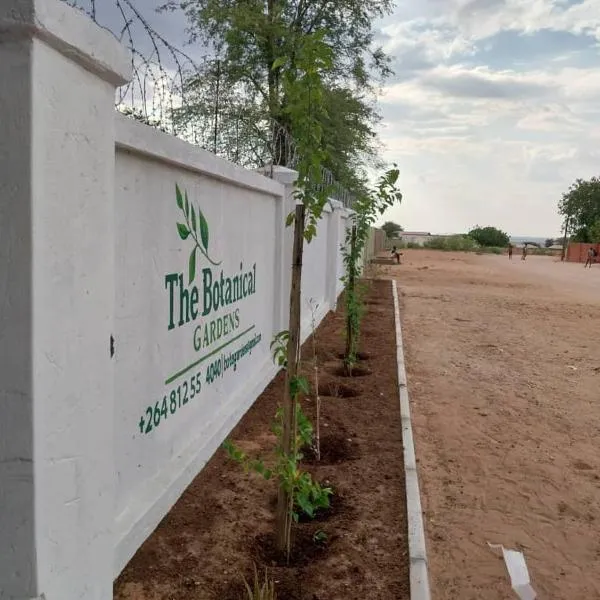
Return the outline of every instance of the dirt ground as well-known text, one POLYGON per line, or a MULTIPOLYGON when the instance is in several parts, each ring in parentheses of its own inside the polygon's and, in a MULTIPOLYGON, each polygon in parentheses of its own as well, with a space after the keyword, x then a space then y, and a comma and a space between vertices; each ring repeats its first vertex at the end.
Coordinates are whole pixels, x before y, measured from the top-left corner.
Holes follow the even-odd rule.
POLYGON ((580 264, 564 264, 548 257, 529 257, 525 263, 508 257, 407 250, 403 266, 381 267, 380 272, 397 277, 402 303, 404 333, 417 458, 419 464, 433 597, 437 600, 515 599, 502 558, 487 546, 488 542, 524 551, 534 588, 540 599, 600 599, 600 454, 599 450, 600 402, 600 264, 587 271, 580 264))
MULTIPOLYGON (((248 475, 219 450, 130 562, 115 584, 114 600, 247 600, 241 576, 251 577, 253 561, 263 573, 266 566, 275 581, 278 600, 408 600, 407 528, 400 415, 399 411, 394 316, 390 282, 373 282, 367 297, 361 350, 365 353, 354 378, 340 376, 344 321, 342 311, 329 314, 316 332, 322 401, 322 461, 318 464, 307 456, 304 467, 319 481, 333 487, 335 492, 330 513, 297 525, 295 551, 289 566, 278 564, 271 552, 276 490, 274 481, 266 482, 257 475, 248 475)), ((268 387, 232 433, 232 440, 248 454, 268 458, 275 441, 269 427, 283 394, 283 377, 279 377, 268 387)), ((304 372, 312 379, 312 352, 310 338, 303 347, 304 372)), ((304 412, 314 421, 314 400, 305 399, 304 412)))

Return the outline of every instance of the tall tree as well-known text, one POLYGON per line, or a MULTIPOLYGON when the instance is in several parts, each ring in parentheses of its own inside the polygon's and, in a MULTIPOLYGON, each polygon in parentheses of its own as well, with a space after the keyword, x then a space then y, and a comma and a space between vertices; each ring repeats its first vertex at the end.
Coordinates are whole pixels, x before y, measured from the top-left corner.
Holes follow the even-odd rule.
POLYGON ((592 235, 596 233, 595 225, 600 219, 600 178, 593 177, 589 180, 577 179, 563 195, 559 203, 559 213, 564 217, 568 232, 573 232, 572 240, 582 242, 593 242, 592 235))
POLYGON ((390 238, 397 237, 403 230, 402 226, 392 221, 386 221, 380 228, 385 232, 387 237, 390 238))
MULTIPOLYGON (((238 121, 256 123, 257 113, 278 127, 279 133, 273 153, 280 164, 290 164, 291 150, 279 139, 296 135, 285 111, 289 101, 282 84, 284 73, 294 73, 298 65, 304 38, 316 32, 322 32, 323 40, 333 51, 331 67, 324 80, 326 91, 323 101, 325 109, 322 116, 328 156, 325 164, 339 180, 355 182, 364 180, 364 165, 376 164, 377 146, 375 127, 379 118, 374 103, 378 82, 390 73, 388 59, 381 49, 373 45, 373 21, 391 11, 393 0, 326 0, 322 2, 306 0, 170 0, 164 8, 184 10, 189 22, 190 42, 203 44, 214 59, 206 62, 207 76, 191 77, 186 84, 187 103, 178 112, 178 119, 190 121, 211 114, 211 106, 223 111, 218 129, 226 129, 238 121), (217 64, 220 86, 208 85, 215 78, 217 64), (228 118, 233 111, 236 118, 228 118)), ((248 134, 264 131, 263 126, 254 129, 241 127, 248 134)))

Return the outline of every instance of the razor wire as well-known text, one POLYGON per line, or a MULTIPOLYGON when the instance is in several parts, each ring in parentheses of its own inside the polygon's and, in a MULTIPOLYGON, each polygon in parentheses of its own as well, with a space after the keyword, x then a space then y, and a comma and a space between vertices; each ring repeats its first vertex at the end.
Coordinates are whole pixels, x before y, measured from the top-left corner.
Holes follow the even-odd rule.
MULTIPOLYGON (((219 97, 219 90, 205 102, 198 102, 197 86, 207 86, 214 81, 219 85, 219 60, 207 57, 196 59, 172 44, 154 28, 131 0, 62 0, 67 4, 82 11, 98 25, 112 33, 130 52, 132 80, 116 90, 115 107, 124 115, 178 137, 248 169, 259 170, 268 177, 273 175, 273 164, 293 168, 298 164, 296 144, 286 128, 247 102, 232 105, 219 97), (107 23, 106 13, 112 11, 111 24, 107 23)), ((327 188, 331 197, 350 207, 354 197, 338 182, 330 171, 322 167, 320 189, 327 188)), ((243 94, 229 90, 229 97, 244 98, 243 94)))

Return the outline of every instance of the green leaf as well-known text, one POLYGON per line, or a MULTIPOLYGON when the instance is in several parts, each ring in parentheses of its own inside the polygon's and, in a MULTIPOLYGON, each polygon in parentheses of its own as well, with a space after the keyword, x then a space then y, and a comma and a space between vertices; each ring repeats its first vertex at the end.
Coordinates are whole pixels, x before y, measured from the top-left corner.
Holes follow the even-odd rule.
POLYGON ((294 223, 295 219, 295 214, 296 213, 292 212, 287 216, 285 224, 287 228, 288 227, 294 223))
POLYGON ((309 394, 309 386, 308 381, 305 377, 301 376, 297 376, 292 378, 289 383, 290 389, 290 393, 292 397, 297 397, 301 392, 305 395, 309 394))
POLYGON ((176 183, 176 198, 177 206, 181 209, 183 209, 183 198, 179 187, 176 183))
POLYGON ((177 227, 179 235, 182 240, 186 240, 190 233, 190 232, 186 225, 185 224, 177 223, 177 227))
POLYGON ((194 281, 196 273, 196 252, 197 248, 195 245, 190 255, 189 260, 189 284, 190 284, 194 281))
POLYGON ((285 56, 280 56, 275 59, 272 65, 272 70, 274 70, 280 68, 286 64, 288 60, 289 59, 285 56))
POLYGON ((191 220, 192 230, 195 232, 197 232, 197 228, 196 215, 195 210, 193 204, 191 207, 191 220))
POLYGON ((314 516, 314 507, 306 494, 302 493, 297 493, 295 499, 296 503, 301 510, 308 516, 312 519, 314 516))
POLYGON ((185 212, 186 218, 189 218, 189 203, 187 191, 186 189, 185 194, 185 212))
POLYGON ((209 231, 208 224, 201 210, 198 208, 198 213, 200 228, 200 234, 201 240, 205 250, 208 250, 209 236, 209 231))

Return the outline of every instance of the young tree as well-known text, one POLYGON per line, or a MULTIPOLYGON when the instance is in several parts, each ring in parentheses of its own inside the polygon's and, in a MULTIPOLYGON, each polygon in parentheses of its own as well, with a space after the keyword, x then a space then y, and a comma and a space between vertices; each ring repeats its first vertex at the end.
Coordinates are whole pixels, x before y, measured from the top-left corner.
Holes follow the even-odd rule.
POLYGON ((360 331, 360 323, 363 312, 359 293, 357 287, 357 281, 361 274, 363 253, 369 236, 370 230, 377 218, 397 202, 401 202, 403 196, 396 185, 399 177, 399 171, 395 165, 378 179, 376 186, 359 196, 353 206, 352 226, 346 230, 345 246, 342 250, 345 269, 344 281, 345 285, 346 329, 346 346, 344 360, 347 371, 351 376, 353 367, 356 361, 360 331))
POLYGON ((469 236, 481 246, 488 247, 502 247, 507 245, 510 240, 509 236, 504 232, 492 226, 482 227, 477 226, 469 232, 469 236))
POLYGON ((399 234, 403 231, 403 227, 395 222, 390 221, 386 221, 380 228, 385 232, 387 237, 390 238, 398 237, 399 234))
POLYGON ((189 102, 177 112, 177 120, 192 121, 200 117, 218 119, 216 107, 227 107, 236 99, 235 119, 221 117, 219 127, 226 129, 239 121, 256 123, 257 111, 266 121, 277 124, 273 152, 278 164, 290 164, 289 150, 285 138, 288 133, 294 140, 298 135, 286 112, 290 100, 282 83, 286 72, 292 73, 296 71, 304 36, 322 32, 324 43, 333 49, 332 68, 324 79, 323 112, 321 119, 327 145, 327 158, 322 162, 341 182, 360 183, 364 186, 364 165, 376 164, 377 148, 375 126, 379 118, 374 102, 377 81, 390 73, 387 58, 381 49, 373 46, 373 22, 391 11, 393 4, 391 0, 333 0, 318 3, 307 0, 251 0, 240 2, 229 0, 170 0, 164 8, 184 10, 190 25, 190 41, 204 44, 215 60, 206 62, 207 73, 188 79, 186 94, 189 102), (221 84, 215 85, 217 73, 221 84), (286 57, 285 63, 278 62, 281 57, 286 57))
POLYGON ((593 177, 589 180, 577 179, 563 195, 559 203, 559 213, 563 216, 568 227, 568 233, 573 233, 572 240, 580 242, 592 242, 590 230, 600 218, 600 179, 597 177, 593 177))

